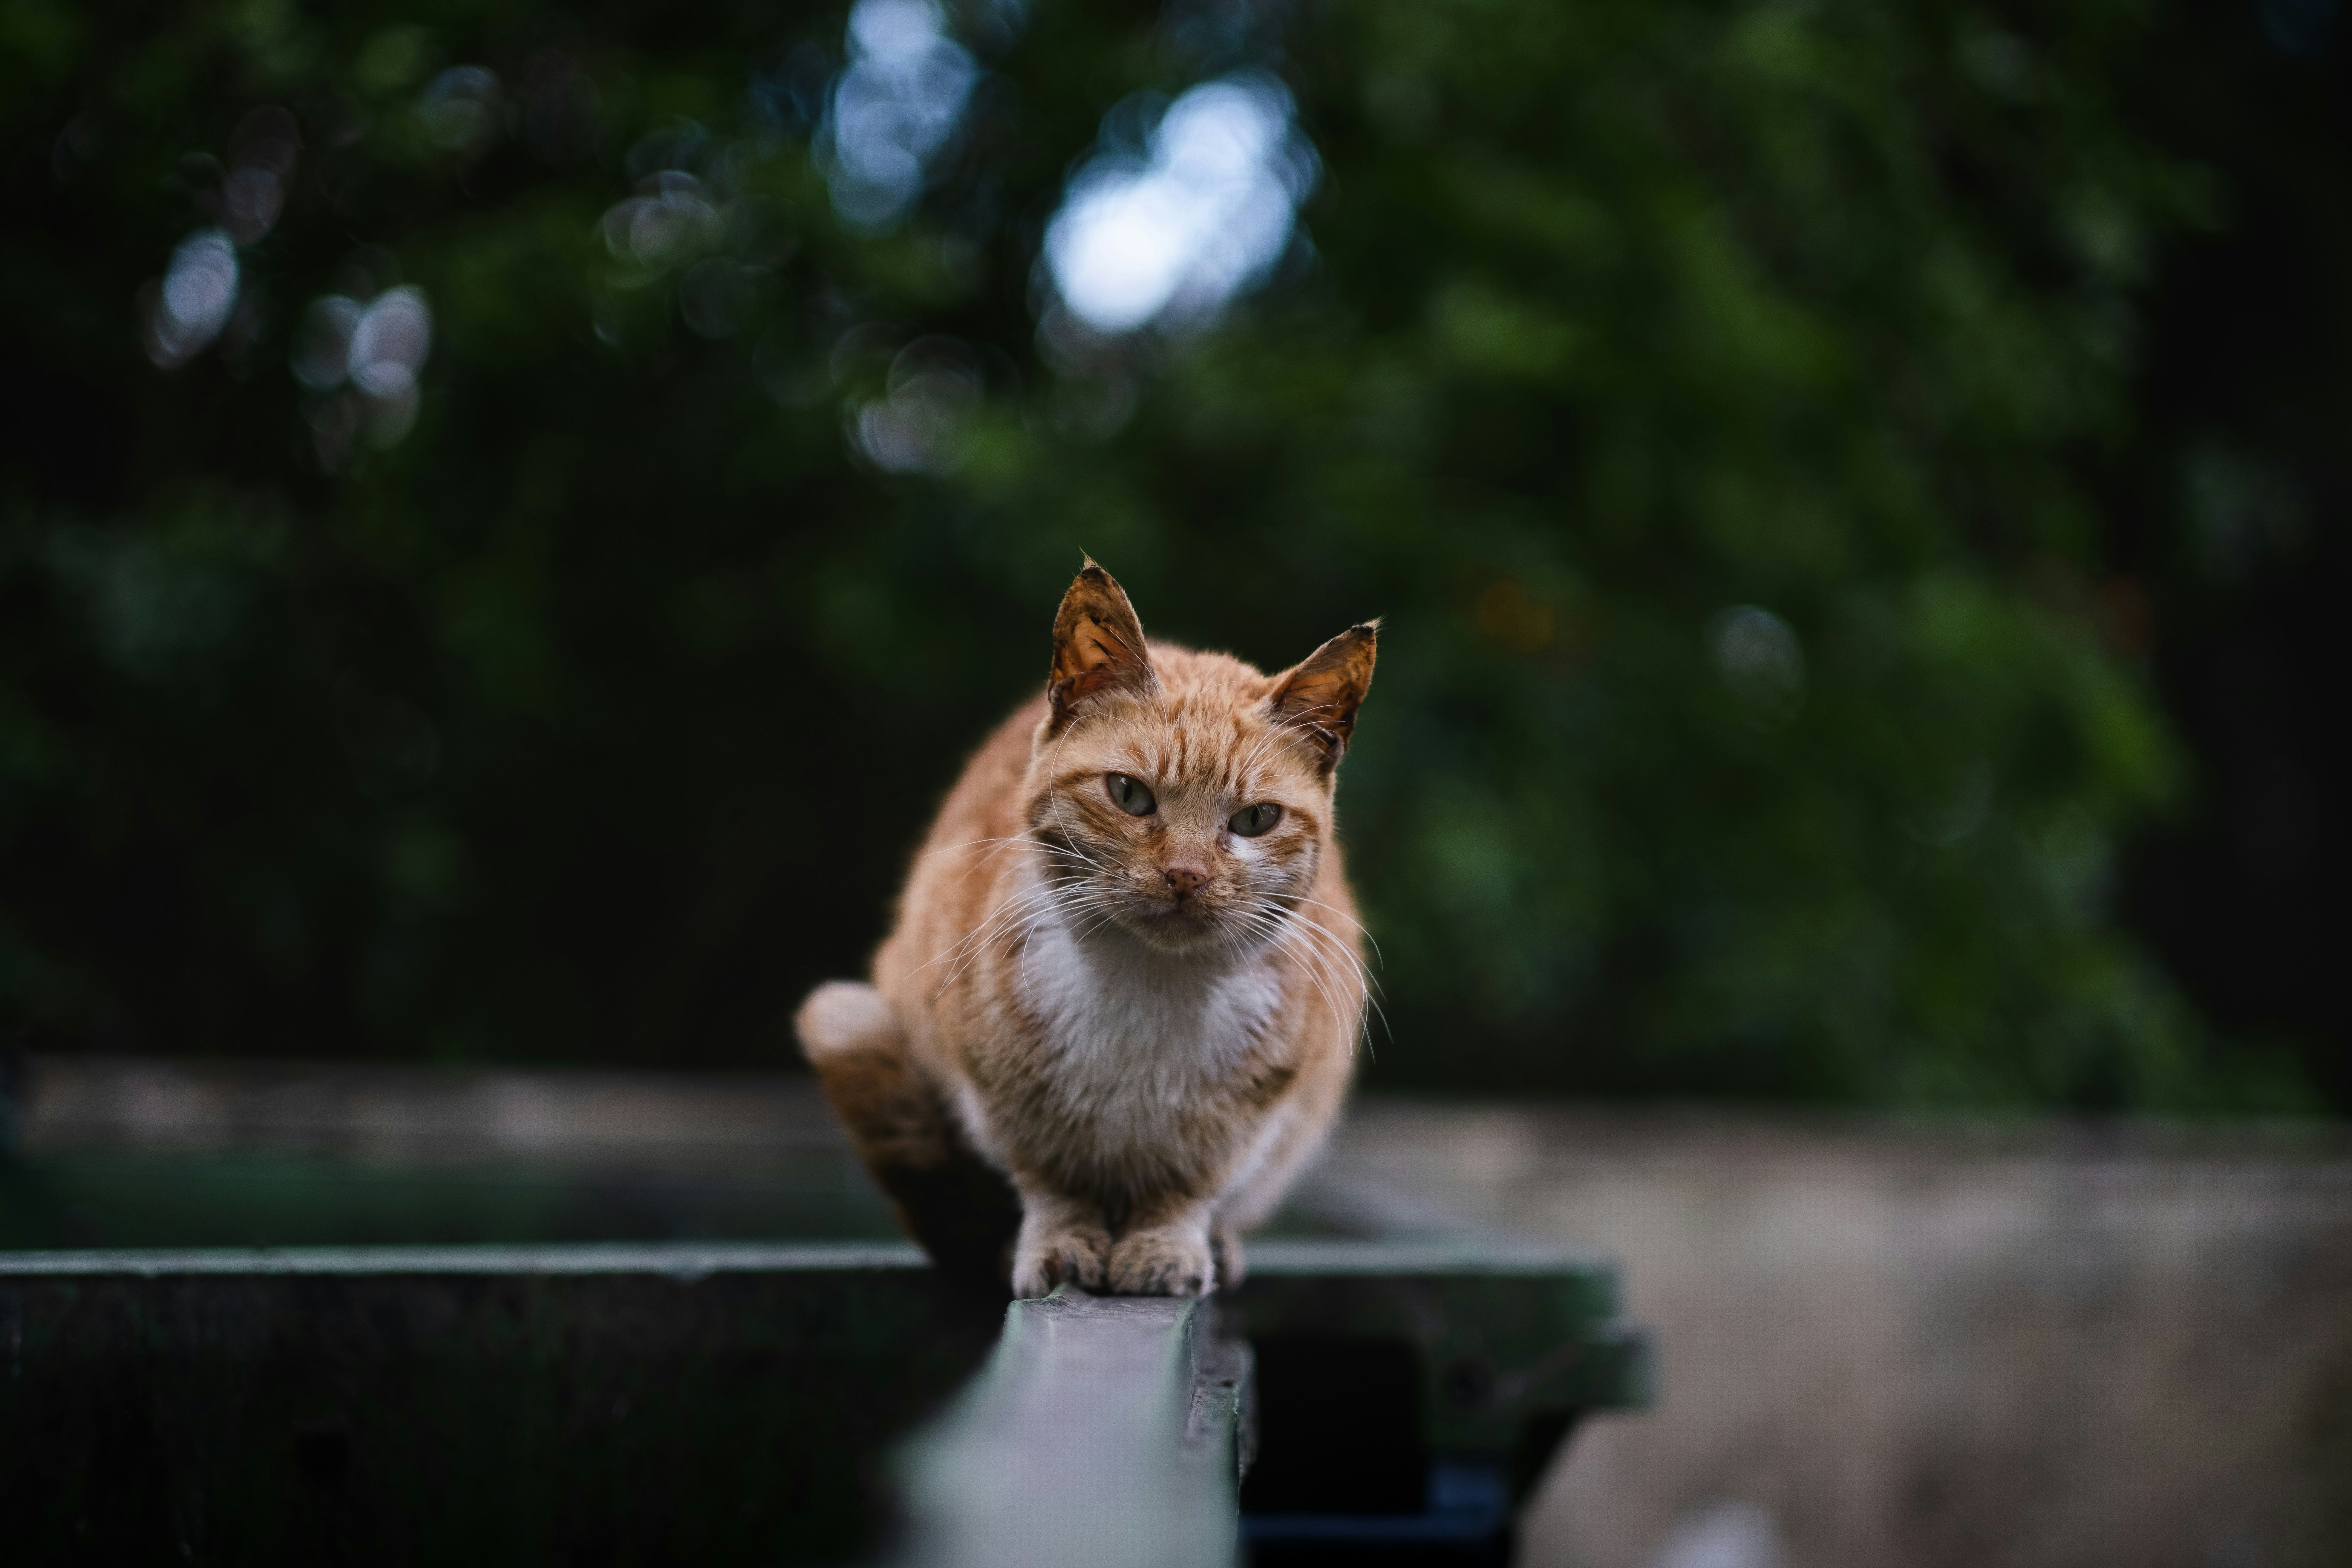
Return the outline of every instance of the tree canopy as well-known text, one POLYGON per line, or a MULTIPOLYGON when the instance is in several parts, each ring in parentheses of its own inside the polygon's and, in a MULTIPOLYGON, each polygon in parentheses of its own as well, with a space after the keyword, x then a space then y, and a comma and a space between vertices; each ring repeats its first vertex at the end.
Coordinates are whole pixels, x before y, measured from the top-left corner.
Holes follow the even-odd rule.
POLYGON ((1383 660, 1340 791, 1349 862, 1380 947, 1376 1082, 1907 1105, 2292 1105, 2293 1079, 2219 1055, 2106 910, 2117 837, 2178 790, 2182 766, 2143 672, 2146 605, 2102 574, 2088 467, 2126 437, 2140 295, 2160 236, 2200 215, 2201 186, 2143 144, 2116 104, 2118 63, 2147 20, 2130 0, 2067 0, 2006 21, 1975 5, 1822 0, 1370 0, 1341 5, 879 1, 837 5, 88 4, 4 0, 8 450, 0 497, 0 1006, 52 1047, 781 1066, 800 993, 861 966, 929 810, 981 735, 1042 679, 1053 605, 1086 551, 1119 574, 1152 634, 1282 667, 1353 621, 1383 615, 1383 660))

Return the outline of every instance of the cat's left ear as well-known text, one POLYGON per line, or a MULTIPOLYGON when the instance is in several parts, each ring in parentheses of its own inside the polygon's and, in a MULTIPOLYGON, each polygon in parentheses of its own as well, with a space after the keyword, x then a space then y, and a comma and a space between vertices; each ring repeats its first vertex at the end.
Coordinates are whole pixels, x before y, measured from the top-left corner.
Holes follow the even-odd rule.
POLYGON ((1369 691, 1375 666, 1378 620, 1351 627, 1328 641, 1280 679, 1267 704, 1277 723, 1304 731, 1313 740, 1320 754, 1320 771, 1327 775, 1337 766, 1350 738, 1356 712, 1369 691))

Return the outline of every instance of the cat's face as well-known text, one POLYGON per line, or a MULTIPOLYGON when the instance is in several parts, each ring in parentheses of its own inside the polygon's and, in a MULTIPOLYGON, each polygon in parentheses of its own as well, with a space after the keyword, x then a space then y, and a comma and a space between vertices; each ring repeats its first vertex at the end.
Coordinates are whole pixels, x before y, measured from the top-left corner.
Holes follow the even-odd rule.
POLYGON ((1228 676, 1235 692, 1192 690, 1174 700, 1140 700, 1075 723, 1040 747, 1040 784, 1030 816, 1067 910, 1116 924, 1158 948, 1182 949, 1206 944, 1249 945, 1311 889, 1331 810, 1328 775, 1319 775, 1301 739, 1277 728, 1264 707, 1270 682, 1235 662, 1201 654, 1161 658, 1163 687, 1196 672, 1228 676), (1197 672, 1188 667, 1213 659, 1232 668, 1197 672))
POLYGON ((1251 948, 1277 941, 1288 914, 1310 895, 1329 830, 1336 769, 1371 673, 1373 629, 1354 627, 1286 675, 1270 678, 1227 656, 1160 648, 1141 658, 1142 632, 1117 584, 1092 566, 1074 585, 1058 624, 1052 710, 1034 747, 1028 815, 1032 834, 1044 847, 1055 900, 1081 930, 1114 928, 1163 952, 1251 948))

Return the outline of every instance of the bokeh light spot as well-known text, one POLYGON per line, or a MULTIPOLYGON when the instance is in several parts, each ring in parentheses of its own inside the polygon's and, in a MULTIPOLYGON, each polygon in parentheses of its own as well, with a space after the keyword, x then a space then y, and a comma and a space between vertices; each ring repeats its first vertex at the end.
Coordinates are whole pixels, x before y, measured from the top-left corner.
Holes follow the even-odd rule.
POLYGON ((1290 243, 1297 204, 1312 190, 1318 168, 1312 149, 1297 131, 1288 90, 1270 79, 1252 75, 1197 86, 1170 105, 1150 135, 1146 156, 1109 149, 1078 171, 1045 235, 1045 259, 1060 298, 1087 327, 1108 334, 1153 325, 1178 327, 1212 321, 1237 294, 1264 278, 1290 243))
POLYGON ((699 178, 678 169, 665 169, 648 175, 640 184, 640 194, 615 205, 604 216, 601 229, 608 250, 618 259, 654 266, 677 254, 698 250, 716 236, 720 226, 719 216, 699 178))
POLYGON ((150 359, 167 370, 185 363, 218 335, 236 305, 240 287, 240 269, 235 247, 227 235, 216 227, 192 233, 176 247, 147 315, 146 345, 150 359))
POLYGON ((348 353, 349 374, 352 384, 368 396, 381 400, 405 396, 415 389, 416 378, 431 350, 432 315, 422 292, 412 286, 387 289, 361 314, 353 328, 348 353))
POLYGON ((453 152, 465 152, 487 142, 499 126, 501 95, 499 78, 484 67, 458 66, 441 71, 426 87, 418 106, 427 134, 436 144, 453 152))
POLYGON ((895 472, 936 471, 953 466, 957 428, 981 402, 985 386, 977 359, 968 346, 951 338, 934 336, 917 340, 895 355, 887 374, 885 396, 858 405, 851 416, 851 439, 857 450, 879 468, 895 472))
POLYGON ((835 211, 852 227, 880 230, 897 222, 922 191, 927 162, 943 147, 954 131, 980 72, 969 53, 945 35, 945 16, 934 0, 859 0, 848 21, 850 64, 835 83, 821 145, 835 211))
POLYGON ((399 443, 415 425, 419 401, 418 377, 432 350, 433 318, 424 293, 411 285, 388 289, 365 304, 344 295, 329 295, 312 301, 297 330, 289 362, 296 380, 314 395, 305 410, 321 466, 333 472, 346 465, 355 439, 363 434, 375 446, 387 448, 399 443))

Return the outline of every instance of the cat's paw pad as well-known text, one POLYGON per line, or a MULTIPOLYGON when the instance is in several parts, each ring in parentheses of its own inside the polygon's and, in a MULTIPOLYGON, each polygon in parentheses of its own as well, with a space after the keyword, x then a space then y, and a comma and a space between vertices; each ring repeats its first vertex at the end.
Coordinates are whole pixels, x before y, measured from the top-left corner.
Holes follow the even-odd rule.
POLYGON ((1205 1294, 1215 1280, 1215 1265, 1205 1238, 1169 1230, 1142 1230, 1122 1237, 1111 1251, 1108 1267, 1109 1289, 1120 1295, 1187 1297, 1205 1294))
POLYGON ((1098 1292, 1105 1285, 1112 1242, 1107 1231, 1092 1226, 1072 1226, 1044 1232, 1034 1238, 1024 1237, 1017 1252, 1012 1283, 1014 1296, 1024 1299, 1043 1298, 1059 1285, 1066 1284, 1098 1292))

